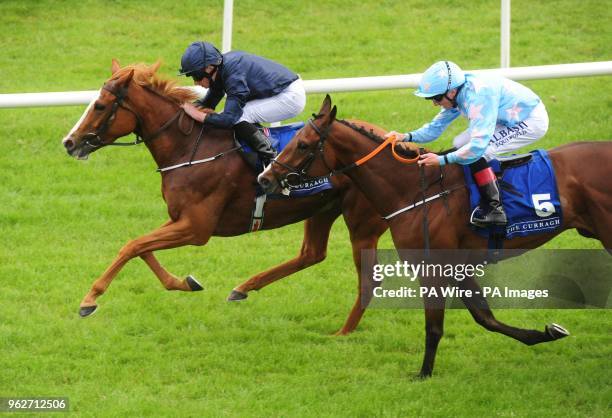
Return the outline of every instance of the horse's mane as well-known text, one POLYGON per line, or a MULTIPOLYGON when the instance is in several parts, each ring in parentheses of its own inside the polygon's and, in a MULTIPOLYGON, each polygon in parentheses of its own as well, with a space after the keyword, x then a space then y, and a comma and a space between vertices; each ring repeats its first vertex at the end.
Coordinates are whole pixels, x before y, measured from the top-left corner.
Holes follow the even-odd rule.
POLYGON ((134 74, 132 80, 142 87, 148 88, 161 95, 179 104, 195 100, 198 96, 196 92, 188 88, 177 86, 175 80, 164 79, 160 78, 155 72, 160 65, 157 63, 150 66, 142 63, 125 66, 114 73, 112 79, 116 79, 133 70, 134 74))
MULTIPOLYGON (((364 136, 379 144, 384 143, 385 139, 374 132, 373 129, 368 130, 363 127, 350 122, 346 120, 335 119, 340 123, 358 132, 364 136)), ((439 155, 444 155, 451 152, 455 150, 454 148, 450 148, 450 149, 437 152, 435 153, 439 155)), ((412 155, 409 156, 412 157, 412 155)))

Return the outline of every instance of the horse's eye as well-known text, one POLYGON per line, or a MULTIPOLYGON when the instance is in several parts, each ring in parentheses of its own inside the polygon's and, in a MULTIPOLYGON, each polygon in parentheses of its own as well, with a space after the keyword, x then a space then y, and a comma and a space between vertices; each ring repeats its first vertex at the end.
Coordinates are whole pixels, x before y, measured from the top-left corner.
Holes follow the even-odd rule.
POLYGON ((306 143, 302 142, 298 142, 297 148, 300 150, 305 150, 309 147, 308 146, 306 143))
POLYGON ((104 110, 105 109, 105 105, 96 102, 94 106, 94 109, 100 111, 104 110))

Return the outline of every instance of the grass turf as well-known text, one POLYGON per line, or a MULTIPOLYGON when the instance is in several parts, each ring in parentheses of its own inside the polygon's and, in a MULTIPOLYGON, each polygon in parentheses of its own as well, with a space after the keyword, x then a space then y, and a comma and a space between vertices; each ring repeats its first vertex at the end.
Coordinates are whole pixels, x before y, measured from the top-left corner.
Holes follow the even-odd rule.
MULTIPOLYGON (((560 342, 529 347, 480 329, 465 311, 449 311, 433 380, 414 381, 423 353, 423 313, 417 310, 374 310, 367 313, 357 332, 343 339, 330 336, 342 323, 355 297, 355 277, 346 228, 340 221, 333 228, 327 261, 251 296, 244 304, 230 305, 223 300, 231 288, 249 276, 292 257, 301 243, 302 225, 234 238, 214 239, 203 248, 189 247, 158 253, 161 263, 177 274, 195 273, 205 286, 205 292, 190 294, 165 292, 141 260, 130 261, 101 300, 100 312, 84 321, 75 314, 81 297, 126 241, 157 227, 166 217, 154 163, 144 148, 103 150, 84 163, 66 158, 60 141, 84 110, 76 107, 0 110, 0 232, 3 238, 0 250, 0 396, 68 396, 73 414, 95 416, 607 416, 610 410, 610 315, 608 311, 497 311, 497 317, 516 326, 538 328, 553 320, 566 326, 574 335, 560 342)), ((298 2, 244 0, 236 3, 233 46, 278 60, 309 79, 422 72, 433 60, 453 59, 465 68, 494 68, 499 62, 499 4, 494 2, 424 1, 298 2)), ((110 58, 117 57, 122 63, 164 61, 163 72, 172 78, 186 44, 200 37, 220 44, 222 2, 185 1, 172 5, 162 1, 4 1, 0 3, 0 93, 98 89, 110 73, 110 58)), ((512 66, 610 60, 610 10, 593 1, 512 2, 512 66)), ((536 146, 548 148, 571 141, 610 138, 612 101, 607 77, 526 81, 545 101, 551 118, 550 131, 536 146)), ((436 111, 405 91, 333 94, 341 117, 364 119, 394 130, 409 130, 429 120, 436 111)), ((547 245, 551 248, 599 248, 598 244, 569 231, 547 245)), ((437 144, 443 149, 465 125, 457 121, 437 144)), ((310 95, 302 119, 318 109, 323 95, 310 95)), ((379 247, 392 247, 387 234, 379 247)))

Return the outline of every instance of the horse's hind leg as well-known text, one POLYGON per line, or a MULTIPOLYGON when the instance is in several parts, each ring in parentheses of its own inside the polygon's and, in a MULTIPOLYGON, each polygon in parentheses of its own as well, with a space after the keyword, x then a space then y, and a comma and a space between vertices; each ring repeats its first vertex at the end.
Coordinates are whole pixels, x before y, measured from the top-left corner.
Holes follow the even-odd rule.
POLYGON ((419 377, 424 378, 430 377, 433 371, 436 354, 439 343, 443 335, 445 307, 445 298, 442 293, 441 289, 443 285, 441 280, 436 278, 421 278, 421 286, 429 289, 423 298, 425 315, 425 329, 426 333, 425 344, 425 353, 419 377))
MULTIPOLYGON (((192 243, 201 244, 206 241, 210 235, 206 237, 197 236, 189 220, 180 220, 176 222, 169 222, 151 233, 131 241, 120 250, 118 256, 100 277, 93 283, 92 287, 80 304, 80 315, 84 317, 93 313, 97 307, 96 301, 107 289, 114 278, 127 262, 135 257, 142 256, 145 261, 155 271, 152 264, 156 263, 161 268, 151 253, 157 250, 173 248, 192 243)), ((188 291, 193 290, 187 280, 181 283, 166 281, 177 289, 188 291)))
POLYGON ((472 290, 472 297, 462 297, 463 302, 469 310, 475 321, 489 331, 496 332, 503 334, 519 341, 527 345, 533 345, 544 342, 553 341, 570 335, 566 330, 558 325, 554 324, 545 327, 544 331, 521 329, 507 325, 497 320, 490 309, 486 300, 482 295, 482 290, 473 277, 467 277, 463 280, 456 283, 462 289, 467 289, 472 290))
POLYGON ((255 290, 259 290, 268 285, 276 281, 320 262, 325 259, 330 230, 334 222, 340 214, 339 209, 335 207, 327 211, 315 215, 305 221, 303 242, 299 254, 294 258, 284 263, 256 275, 245 282, 234 288, 228 297, 229 301, 243 300, 248 297, 248 292, 255 290))
POLYGON ((608 196, 600 196, 600 201, 592 200, 588 210, 592 224, 591 228, 593 231, 595 236, 602 244, 605 249, 612 254, 612 216, 610 215, 612 212, 612 207, 604 207, 603 201, 607 199, 612 199, 608 196))

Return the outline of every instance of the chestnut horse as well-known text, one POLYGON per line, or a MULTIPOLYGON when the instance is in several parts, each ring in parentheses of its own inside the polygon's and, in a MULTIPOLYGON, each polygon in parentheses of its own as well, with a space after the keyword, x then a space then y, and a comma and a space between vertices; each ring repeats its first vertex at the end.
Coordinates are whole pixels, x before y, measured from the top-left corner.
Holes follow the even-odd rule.
MULTIPOLYGON (((204 245, 213 236, 235 236, 249 232, 255 196, 256 174, 236 151, 232 131, 200 124, 186 117, 180 106, 184 101, 193 100, 195 95, 191 89, 176 87, 172 81, 158 79, 155 73, 160 63, 150 67, 139 65, 122 68, 113 59, 112 76, 103 86, 98 97, 91 103, 77 124, 62 142, 70 156, 80 159, 132 132, 143 140, 160 169, 187 162, 195 162, 191 165, 161 172, 162 195, 167 205, 170 219, 157 230, 127 243, 109 267, 95 282, 80 304, 80 316, 88 316, 96 310, 98 297, 106 291, 112 280, 128 261, 136 257, 142 258, 167 290, 195 291, 203 288, 191 275, 182 280, 162 268, 154 255, 154 251, 189 245, 204 245)), ((337 217, 342 213, 349 230, 355 264, 359 276, 361 265, 361 250, 376 248, 379 237, 388 228, 370 204, 346 176, 333 179, 334 188, 316 195, 302 198, 270 200, 266 203, 263 229, 276 228, 306 219, 302 247, 297 257, 257 275, 235 288, 228 299, 237 300, 246 298, 249 291, 258 290, 275 281, 319 262, 325 258, 330 229, 337 217)), ((338 333, 346 334, 356 327, 364 311, 359 294, 350 315, 338 333)))
MULTIPOLYGON (((383 141, 384 130, 372 124, 360 121, 349 122, 336 120, 336 107, 332 107, 329 95, 324 101, 319 113, 292 140, 285 149, 259 177, 259 182, 267 192, 271 192, 298 178, 304 179, 341 172, 349 176, 383 216, 393 213, 425 198, 421 185, 431 185, 426 191, 428 197, 446 190, 450 192, 446 199, 438 199, 389 219, 393 242, 397 249, 422 249, 429 234, 431 249, 487 249, 487 240, 474 233, 467 222, 470 213, 468 192, 465 186, 463 170, 457 165, 444 166, 444 190, 438 180, 442 172, 441 167, 426 167, 423 180, 417 164, 404 165, 396 160, 387 149, 372 155, 373 149, 383 141), (428 233, 424 233, 424 209, 428 214, 428 233), (314 160, 322 160, 324 168, 314 164, 314 160)), ((584 142, 565 145, 551 150, 549 154, 556 172, 564 219, 561 228, 551 233, 515 238, 505 242, 505 247, 511 249, 531 249, 545 243, 565 229, 575 228, 584 236, 600 239, 606 249, 612 249, 612 174, 607 164, 584 164, 590 161, 612 161, 612 142, 584 142)), ((484 298, 471 297, 463 300, 475 320, 488 330, 501 333, 529 345, 555 340, 567 336, 567 331, 554 323, 543 331, 519 329, 502 323, 495 319, 484 298)), ((426 330, 425 354, 420 375, 431 376, 438 344, 443 334, 444 301, 424 299, 426 330)), ((453 284, 467 289, 481 290, 472 277, 453 284)), ((439 287, 445 283, 432 284, 439 287)))

